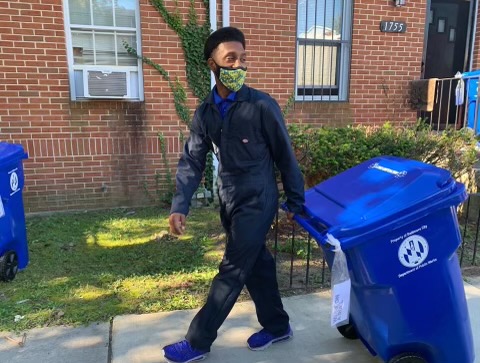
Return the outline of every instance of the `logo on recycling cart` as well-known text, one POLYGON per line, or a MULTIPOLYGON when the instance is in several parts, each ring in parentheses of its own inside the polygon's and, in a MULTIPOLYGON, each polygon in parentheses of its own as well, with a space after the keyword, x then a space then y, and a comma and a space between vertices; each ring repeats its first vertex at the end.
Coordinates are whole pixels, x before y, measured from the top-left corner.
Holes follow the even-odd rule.
POLYGON ((374 169, 378 170, 394 175, 395 178, 401 178, 406 176, 407 175, 407 171, 399 171, 380 165, 377 161, 377 163, 370 164, 368 168, 370 169, 374 169))
POLYGON ((17 174, 14 170, 10 175, 10 185, 12 192, 17 192, 19 187, 19 179, 17 174))
POLYGON ((411 268, 420 265, 427 258, 429 250, 429 246, 427 240, 423 237, 419 235, 412 235, 404 240, 400 246, 398 252, 398 257, 402 265, 406 267, 411 268))

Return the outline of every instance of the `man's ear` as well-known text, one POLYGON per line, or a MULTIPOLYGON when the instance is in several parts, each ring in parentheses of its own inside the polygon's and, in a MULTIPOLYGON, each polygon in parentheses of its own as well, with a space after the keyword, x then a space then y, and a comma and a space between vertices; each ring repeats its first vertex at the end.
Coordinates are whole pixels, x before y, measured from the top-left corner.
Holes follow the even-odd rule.
POLYGON ((217 65, 216 67, 216 65, 213 59, 214 58, 210 58, 207 60, 207 64, 211 71, 215 73, 217 65))

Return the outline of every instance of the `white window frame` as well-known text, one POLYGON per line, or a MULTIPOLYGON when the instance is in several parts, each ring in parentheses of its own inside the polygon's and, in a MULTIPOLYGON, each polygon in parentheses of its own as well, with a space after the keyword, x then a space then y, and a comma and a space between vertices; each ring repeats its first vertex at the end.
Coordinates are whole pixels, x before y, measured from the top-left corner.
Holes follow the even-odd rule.
MULTIPOLYGON (((80 30, 93 30, 117 32, 121 33, 123 31, 131 33, 133 28, 87 25, 71 24, 70 19, 69 4, 69 0, 63 0, 67 55, 70 90, 70 98, 72 101, 97 99, 122 99, 134 101, 144 101, 144 92, 142 60, 138 58, 136 66, 100 65, 90 65, 74 64, 74 60, 72 34, 72 27, 74 32, 80 30), (88 71, 100 71, 106 74, 113 72, 127 72, 127 96, 121 97, 90 97, 87 95, 77 95, 75 80, 75 71, 83 70, 82 82, 86 82, 88 71), (133 85, 130 76, 131 72, 137 72, 138 84, 133 85), (138 87, 138 97, 131 96, 131 91, 133 86, 138 87)), ((141 52, 141 37, 140 14, 140 6, 139 1, 135 1, 136 6, 135 13, 136 30, 135 28, 137 52, 140 56, 141 52)), ((114 48, 117 49, 117 43, 114 48)))
MULTIPOLYGON (((304 16, 300 12, 298 4, 299 0, 297 2, 296 42, 295 80, 295 101, 348 101, 349 94, 350 74, 352 39, 353 17, 353 0, 304 0, 310 2, 322 2, 326 3, 332 1, 343 2, 342 27, 342 39, 338 41, 318 39, 311 39, 299 38, 299 32, 298 27, 300 16, 304 16), (338 76, 339 76, 338 85, 338 95, 299 95, 298 75, 299 61, 299 48, 301 41, 305 41, 311 44, 315 44, 319 45, 323 43, 328 45, 334 43, 339 44, 340 52, 340 58, 338 76)), ((320 84, 317 88, 323 88, 320 84)))

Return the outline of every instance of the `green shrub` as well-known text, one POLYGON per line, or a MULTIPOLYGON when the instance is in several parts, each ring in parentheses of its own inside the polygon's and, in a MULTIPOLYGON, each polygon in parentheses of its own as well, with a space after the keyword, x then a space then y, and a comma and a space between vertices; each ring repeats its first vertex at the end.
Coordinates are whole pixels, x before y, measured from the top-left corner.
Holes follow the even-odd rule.
POLYGON ((449 129, 440 132, 434 131, 419 121, 416 125, 394 126, 388 123, 381 126, 353 126, 332 128, 328 127, 313 128, 309 126, 290 125, 289 130, 294 149, 304 174, 307 187, 312 186, 362 162, 378 156, 393 155, 423 161, 450 170, 454 178, 462 180, 470 191, 474 191, 474 185, 473 166, 477 159, 477 153, 475 149, 476 141, 474 133, 466 129, 459 130, 449 129))

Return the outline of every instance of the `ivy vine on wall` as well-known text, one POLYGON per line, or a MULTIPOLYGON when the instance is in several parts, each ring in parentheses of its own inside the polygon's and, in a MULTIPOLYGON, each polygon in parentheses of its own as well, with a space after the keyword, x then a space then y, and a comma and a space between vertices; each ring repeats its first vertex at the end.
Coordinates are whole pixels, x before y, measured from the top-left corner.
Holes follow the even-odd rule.
POLYGON ((210 72, 204 60, 203 49, 206 40, 211 33, 209 14, 209 0, 202 0, 205 8, 205 20, 203 24, 199 24, 198 17, 195 7, 195 0, 190 0, 187 24, 183 24, 182 17, 177 7, 173 13, 168 11, 163 0, 150 0, 151 4, 157 9, 169 27, 176 32, 179 37, 181 42, 186 64, 186 68, 187 82, 194 95, 199 99, 202 100, 207 96, 210 91, 210 72))
MULTIPOLYGON (((199 18, 195 6, 195 0, 190 0, 188 19, 185 24, 179 11, 177 1, 175 1, 175 10, 172 12, 167 9, 164 0, 150 0, 150 2, 158 11, 166 23, 179 37, 184 55, 186 71, 187 81, 188 86, 194 95, 201 101, 207 96, 210 91, 210 71, 203 57, 203 47, 211 31, 209 15, 209 0, 201 0, 205 9, 205 20, 203 24, 199 24, 199 18)), ((192 113, 187 104, 187 92, 177 77, 173 80, 165 69, 160 65, 148 57, 138 55, 136 50, 126 43, 123 44, 129 54, 139 57, 145 63, 157 70, 168 83, 173 95, 174 103, 176 112, 182 122, 190 127, 192 113)), ((208 190, 213 191, 213 156, 210 152, 207 156, 207 162, 205 172, 205 186, 208 190)), ((171 194, 173 180, 170 176, 170 168, 166 159, 166 153, 162 152, 162 156, 166 168, 167 184, 166 186, 167 194, 171 194)), ((163 135, 158 136, 164 142, 163 135)), ((180 131, 180 138, 183 139, 183 135, 180 131)), ((167 199, 170 195, 162 199, 167 199)))

